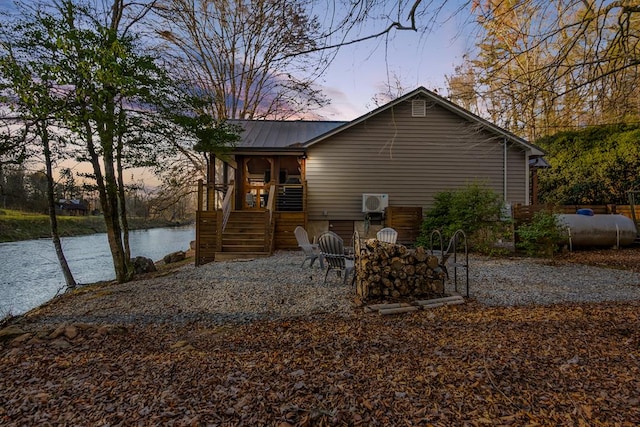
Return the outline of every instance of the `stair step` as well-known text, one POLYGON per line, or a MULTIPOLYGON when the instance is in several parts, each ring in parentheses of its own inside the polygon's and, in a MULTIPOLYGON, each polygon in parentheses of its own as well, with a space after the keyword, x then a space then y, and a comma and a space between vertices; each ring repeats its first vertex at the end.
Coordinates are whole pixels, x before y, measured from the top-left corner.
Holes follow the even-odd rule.
POLYGON ((271 255, 267 252, 260 251, 258 252, 215 252, 215 261, 223 261, 230 260, 243 259, 248 260, 256 258, 267 257, 271 255))
POLYGON ((222 252, 216 252, 216 260, 233 259, 244 259, 270 255, 264 251, 267 237, 265 225, 265 213, 260 211, 232 211, 222 236, 221 248, 222 252))
POLYGON ((227 223, 227 227, 231 226, 244 225, 255 226, 264 225, 265 222, 263 218, 261 218, 256 220, 234 219, 229 219, 227 223))
POLYGON ((224 230, 228 229, 233 228, 264 228, 264 225, 265 227, 264 221, 256 222, 236 221, 234 222, 228 222, 224 230))
POLYGON ((264 252, 264 248, 265 247, 262 246, 258 247, 240 247, 234 248, 222 247, 222 251, 220 252, 227 253, 235 253, 233 254, 242 253, 260 253, 264 252))
POLYGON ((252 247, 257 246, 264 247, 265 239, 229 239, 223 238, 222 242, 222 246, 225 247, 251 246, 252 247))
POLYGON ((256 251, 254 250, 262 251, 264 248, 264 241, 259 242, 245 243, 232 244, 222 243, 222 252, 231 251, 236 252, 245 250, 248 251, 256 251))
POLYGON ((237 237, 248 236, 249 238, 254 237, 263 237, 265 236, 264 227, 259 230, 224 230, 223 235, 224 236, 230 236, 237 237))

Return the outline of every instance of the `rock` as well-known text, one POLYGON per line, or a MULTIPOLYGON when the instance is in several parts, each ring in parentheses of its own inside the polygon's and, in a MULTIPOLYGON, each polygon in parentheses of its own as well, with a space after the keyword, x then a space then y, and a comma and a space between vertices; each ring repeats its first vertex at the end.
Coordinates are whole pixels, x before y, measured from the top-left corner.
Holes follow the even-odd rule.
POLYGON ((152 259, 145 257, 139 256, 132 259, 132 261, 134 268, 135 274, 141 274, 153 272, 157 271, 156 267, 152 259))
POLYGON ((108 335, 114 334, 125 334, 129 331, 125 326, 113 325, 100 325, 96 330, 92 336, 96 337, 108 335))
POLYGON ((32 334, 28 333, 26 333, 21 335, 20 335, 11 341, 12 344, 15 345, 23 344, 23 343, 27 342, 32 339, 32 334))
POLYGON ((184 340, 180 340, 170 346, 171 349, 175 349, 183 347, 188 345, 189 344, 188 341, 184 340))
POLYGON ((69 339, 71 340, 75 339, 78 335, 78 330, 75 325, 70 325, 66 327, 64 331, 64 335, 69 339))
POLYGON ((59 325, 54 331, 49 334, 47 338, 52 340, 55 339, 59 338, 62 334, 63 335, 67 326, 68 325, 63 324, 61 325, 59 325))
POLYGON ((50 346, 54 348, 61 349, 67 349, 71 347, 71 345, 69 342, 62 338, 58 338, 50 342, 49 345, 50 346))
POLYGON ((184 260, 186 257, 186 253, 183 251, 177 251, 164 256, 163 260, 165 264, 168 264, 178 262, 184 260))
POLYGON ((22 335, 26 333, 26 332, 17 326, 13 325, 0 330, 0 342, 10 340, 14 338, 22 335))

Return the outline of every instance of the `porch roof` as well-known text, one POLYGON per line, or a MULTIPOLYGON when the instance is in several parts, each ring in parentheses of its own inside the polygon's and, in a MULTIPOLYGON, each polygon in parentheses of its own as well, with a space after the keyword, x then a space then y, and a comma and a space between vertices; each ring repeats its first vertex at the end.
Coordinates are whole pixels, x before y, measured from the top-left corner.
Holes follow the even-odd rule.
POLYGON ((347 123, 343 121, 308 121, 304 120, 288 121, 266 120, 229 120, 229 123, 240 124, 244 130, 241 134, 241 139, 236 147, 236 151, 254 151, 258 152, 271 151, 282 151, 286 152, 291 150, 300 151, 304 151, 301 145, 311 140, 347 123))

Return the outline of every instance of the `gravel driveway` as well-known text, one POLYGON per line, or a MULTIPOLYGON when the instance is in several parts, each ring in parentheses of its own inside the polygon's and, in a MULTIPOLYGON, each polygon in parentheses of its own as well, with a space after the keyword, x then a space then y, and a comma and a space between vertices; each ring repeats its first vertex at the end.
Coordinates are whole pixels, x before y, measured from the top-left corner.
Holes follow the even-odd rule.
POLYGON ((494 258, 473 256, 470 260, 470 296, 483 304, 492 305, 513 305, 550 304, 566 302, 592 302, 640 300, 640 274, 636 272, 564 262, 559 262, 530 258, 494 258))
MULTIPOLYGON (((188 265, 166 275, 122 284, 115 283, 88 287, 63 295, 25 315, 29 319, 44 323, 75 322, 120 323, 144 322, 149 323, 203 320, 217 324, 320 313, 350 314, 354 312, 354 292, 352 286, 343 284, 332 272, 327 283, 323 285, 324 273, 318 266, 301 268, 302 251, 278 251, 272 257, 243 261, 229 261, 212 263, 199 267, 188 265)), ((505 306, 570 302, 592 302, 640 300, 640 273, 564 262, 553 262, 530 258, 495 258, 472 256, 470 260, 470 297, 480 303, 492 306, 505 306)), ((463 282, 464 270, 459 270, 459 292, 464 294, 463 282)), ((453 282, 447 282, 447 291, 453 291, 453 282)))

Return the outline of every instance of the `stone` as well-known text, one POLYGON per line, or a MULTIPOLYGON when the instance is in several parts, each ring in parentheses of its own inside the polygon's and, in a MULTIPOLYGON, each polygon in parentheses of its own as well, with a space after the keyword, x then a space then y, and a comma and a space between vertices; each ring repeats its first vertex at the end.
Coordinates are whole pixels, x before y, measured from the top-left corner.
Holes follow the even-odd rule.
POLYGON ((139 256, 132 259, 132 261, 134 268, 135 274, 143 274, 157 271, 156 267, 152 259, 145 257, 139 256))
POLYGON ((54 348, 61 349, 67 349, 71 347, 71 345, 69 342, 62 338, 58 338, 50 342, 49 345, 50 346, 54 348))
POLYGON ((170 346, 171 349, 175 349, 187 346, 189 344, 188 341, 184 340, 180 340, 170 346))
POLYGON ((49 334, 47 338, 52 340, 55 339, 59 338, 62 334, 63 335, 67 326, 68 325, 63 324, 61 325, 59 325, 54 331, 49 334))
POLYGON ((28 333, 26 333, 18 336, 10 342, 14 345, 17 345, 22 344, 29 341, 31 338, 32 340, 32 334, 28 333))
POLYGON ((78 335, 78 331, 77 327, 73 325, 68 325, 70 326, 65 327, 64 334, 67 338, 71 340, 75 339, 78 335))
POLYGON ((26 333, 26 332, 17 326, 16 325, 12 325, 0 330, 0 342, 3 341, 7 341, 19 336, 20 336, 26 333))
POLYGON ((184 260, 186 257, 186 253, 183 251, 177 251, 164 256, 163 260, 165 264, 168 264, 178 262, 184 260))

